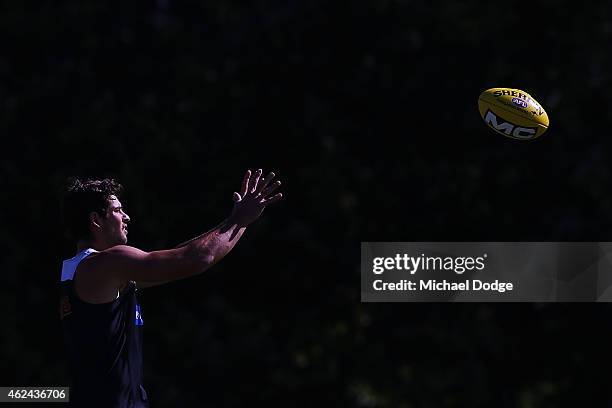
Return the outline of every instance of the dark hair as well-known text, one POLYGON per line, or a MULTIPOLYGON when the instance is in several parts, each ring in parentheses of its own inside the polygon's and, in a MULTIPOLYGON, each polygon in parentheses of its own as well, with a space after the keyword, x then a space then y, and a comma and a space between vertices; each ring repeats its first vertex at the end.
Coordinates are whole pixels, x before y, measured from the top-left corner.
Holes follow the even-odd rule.
POLYGON ((115 195, 118 199, 123 191, 123 186, 113 179, 86 179, 75 177, 67 178, 62 204, 62 212, 63 222, 67 233, 71 239, 78 240, 89 237, 90 233, 89 228, 89 213, 96 212, 105 218, 110 196, 115 195))

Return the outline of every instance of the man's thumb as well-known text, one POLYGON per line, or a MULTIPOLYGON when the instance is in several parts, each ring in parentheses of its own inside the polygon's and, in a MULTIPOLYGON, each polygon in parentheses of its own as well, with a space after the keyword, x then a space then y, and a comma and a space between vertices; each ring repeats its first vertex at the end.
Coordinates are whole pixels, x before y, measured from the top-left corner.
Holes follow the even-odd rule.
POLYGON ((233 194, 233 199, 234 203, 236 203, 240 201, 241 201, 241 197, 239 193, 235 192, 233 194))

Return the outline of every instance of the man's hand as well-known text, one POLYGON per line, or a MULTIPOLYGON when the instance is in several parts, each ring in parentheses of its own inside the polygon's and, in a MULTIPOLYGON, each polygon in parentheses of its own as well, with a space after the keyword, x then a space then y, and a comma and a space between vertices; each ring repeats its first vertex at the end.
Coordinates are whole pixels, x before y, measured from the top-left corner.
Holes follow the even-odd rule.
POLYGON ((272 171, 264 178, 262 178, 262 170, 260 169, 253 174, 248 169, 244 177, 240 193, 234 192, 233 200, 234 202, 234 208, 228 220, 231 224, 237 225, 239 227, 245 227, 255 221, 261 214, 267 205, 274 203, 282 198, 282 192, 272 196, 272 193, 281 185, 280 181, 271 182, 275 175, 272 171))

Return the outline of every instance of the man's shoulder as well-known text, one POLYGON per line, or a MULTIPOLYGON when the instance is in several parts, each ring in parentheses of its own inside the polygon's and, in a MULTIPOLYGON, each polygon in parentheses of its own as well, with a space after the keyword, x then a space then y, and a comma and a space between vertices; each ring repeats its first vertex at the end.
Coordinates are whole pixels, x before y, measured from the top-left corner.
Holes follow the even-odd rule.
POLYGON ((123 245, 119 245, 99 252, 93 253, 81 261, 77 268, 76 275, 78 276, 75 288, 81 299, 91 303, 100 303, 112 301, 116 298, 117 290, 125 288, 129 281, 116 272, 121 268, 122 258, 127 257, 132 250, 141 251, 135 248, 123 245))
POLYGON ((126 245, 117 245, 107 249, 93 253, 81 261, 77 268, 80 275, 86 275, 90 276, 100 275, 100 279, 109 280, 113 280, 122 285, 127 280, 123 275, 122 271, 133 268, 138 261, 144 259, 147 253, 135 247, 126 245))
POLYGON ((81 265, 91 267, 101 263, 133 257, 135 255, 144 253, 143 251, 135 247, 130 246, 126 245, 117 245, 110 248, 97 252, 93 253, 81 261, 81 265))

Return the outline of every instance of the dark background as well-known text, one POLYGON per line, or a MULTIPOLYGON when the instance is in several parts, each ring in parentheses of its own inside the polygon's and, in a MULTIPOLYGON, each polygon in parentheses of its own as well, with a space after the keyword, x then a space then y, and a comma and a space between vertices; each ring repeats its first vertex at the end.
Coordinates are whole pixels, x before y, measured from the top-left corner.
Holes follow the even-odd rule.
POLYGON ((611 333, 610 307, 603 304, 371 304, 360 303, 359 255, 361 241, 608 241, 612 230, 610 90, 612 19, 606 2, 577 3, 566 1, 514 2, 450 1, 260 2, 159 0, 155 2, 13 2, 1 8, 0 123, 3 216, 0 306, 6 313, 2 342, 2 385, 67 385, 69 378, 58 321, 58 282, 62 260, 74 255, 74 246, 63 237, 59 216, 59 196, 67 175, 112 176, 127 187, 122 201, 132 220, 129 243, 145 250, 165 249, 207 230, 227 216, 246 168, 274 170, 283 182, 284 201, 265 211, 228 257, 204 275, 142 291, 146 384, 154 407, 335 406, 360 407, 513 407, 606 406, 611 333), (533 142, 518 142, 493 133, 478 116, 477 97, 485 89, 504 86, 526 90, 546 108, 552 124, 548 132, 533 142))

